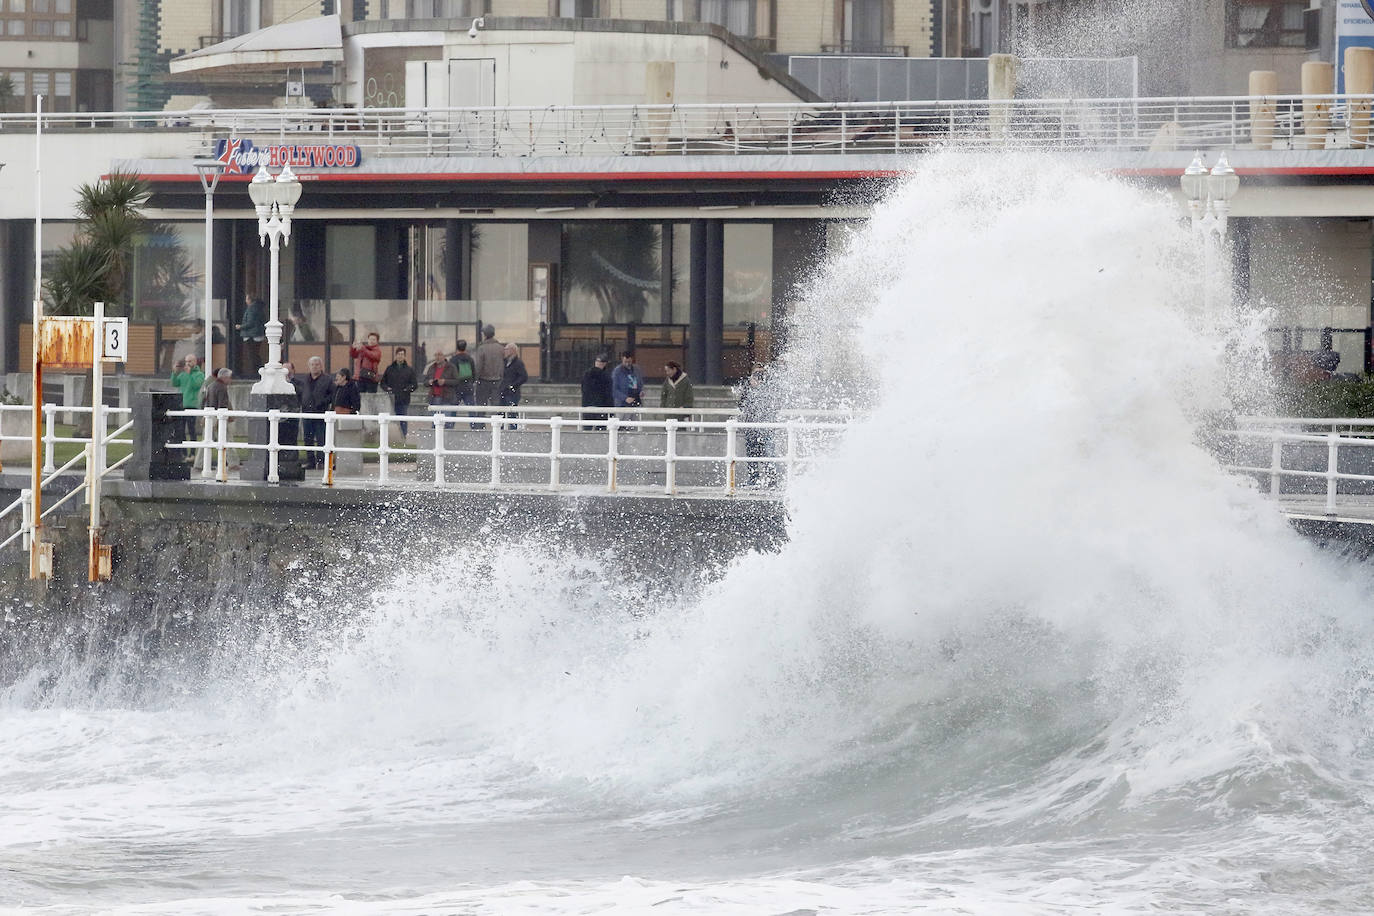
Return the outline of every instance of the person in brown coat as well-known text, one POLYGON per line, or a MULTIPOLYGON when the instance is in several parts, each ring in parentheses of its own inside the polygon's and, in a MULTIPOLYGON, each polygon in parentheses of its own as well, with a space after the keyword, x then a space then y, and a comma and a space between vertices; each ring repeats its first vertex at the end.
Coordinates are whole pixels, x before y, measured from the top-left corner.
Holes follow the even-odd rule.
POLYGON ((497 405, 505 369, 505 357, 503 345, 495 339, 495 327, 489 324, 483 328, 483 342, 477 347, 474 358, 477 376, 476 391, 476 401, 478 405, 497 405))

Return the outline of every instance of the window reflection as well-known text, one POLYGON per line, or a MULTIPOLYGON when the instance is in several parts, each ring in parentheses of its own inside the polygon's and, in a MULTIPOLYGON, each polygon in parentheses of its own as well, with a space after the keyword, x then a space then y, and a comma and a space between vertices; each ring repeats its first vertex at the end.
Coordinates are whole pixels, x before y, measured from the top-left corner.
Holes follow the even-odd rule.
POLYGON ((661 225, 644 222, 597 221, 565 224, 564 317, 568 323, 658 323, 662 321, 661 225))

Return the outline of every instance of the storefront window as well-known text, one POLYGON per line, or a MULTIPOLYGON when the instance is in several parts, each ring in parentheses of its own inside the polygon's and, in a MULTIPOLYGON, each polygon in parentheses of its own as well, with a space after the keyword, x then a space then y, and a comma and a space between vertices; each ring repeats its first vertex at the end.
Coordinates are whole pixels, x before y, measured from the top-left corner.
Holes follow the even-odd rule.
POLYGON ((526 299, 528 294, 528 227, 524 224, 478 222, 473 225, 471 234, 472 294, 478 301, 526 299))
POLYGON ((140 236, 136 242, 129 263, 129 286, 132 296, 133 316, 136 320, 170 322, 195 321, 202 318, 204 297, 204 240, 203 225, 196 223, 158 223, 151 232, 140 236))
POLYGON ((328 225, 326 229, 326 274, 328 278, 328 294, 331 299, 369 299, 376 295, 376 228, 370 225, 328 225))
POLYGON ((661 225, 648 222, 590 221, 565 224, 564 317, 567 323, 662 323, 661 225))
POLYGON ((771 324, 773 251, 772 225, 764 223, 729 223, 724 226, 724 321, 727 332, 752 325, 767 327, 771 324))

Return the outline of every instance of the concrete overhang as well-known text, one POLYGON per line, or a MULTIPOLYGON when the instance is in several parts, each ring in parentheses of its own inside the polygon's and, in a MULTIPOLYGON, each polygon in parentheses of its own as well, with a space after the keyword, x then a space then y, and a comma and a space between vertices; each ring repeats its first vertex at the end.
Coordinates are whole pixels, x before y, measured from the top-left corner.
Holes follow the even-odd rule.
POLYGON ((270 71, 291 67, 315 67, 344 61, 341 20, 337 14, 295 22, 287 22, 236 37, 173 59, 170 63, 171 74, 225 72, 270 71))

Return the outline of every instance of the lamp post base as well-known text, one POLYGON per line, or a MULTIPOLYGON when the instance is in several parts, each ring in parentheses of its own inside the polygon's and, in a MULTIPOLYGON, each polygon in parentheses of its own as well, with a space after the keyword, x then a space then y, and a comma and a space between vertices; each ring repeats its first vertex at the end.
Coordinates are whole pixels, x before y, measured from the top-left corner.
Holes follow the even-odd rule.
POLYGON ((254 384, 251 390, 252 394, 273 395, 296 395, 295 389, 287 379, 285 367, 280 364, 269 364, 260 367, 260 380, 254 384))
MULTIPOLYGON (((299 419, 280 419, 278 426, 278 444, 284 448, 278 452, 278 480, 283 481, 300 481, 304 479, 304 470, 299 460, 299 453, 294 446, 298 443, 299 419)), ((257 412, 277 410, 287 413, 298 412, 299 404, 293 388, 287 383, 289 395, 261 395, 254 389, 248 400, 248 409, 257 412)), ((247 451, 241 465, 240 478, 244 480, 260 481, 269 480, 269 459, 267 450, 253 449, 247 451)), ((248 440, 257 444, 268 444, 270 437, 270 421, 266 418, 250 418, 248 422, 248 440)))

